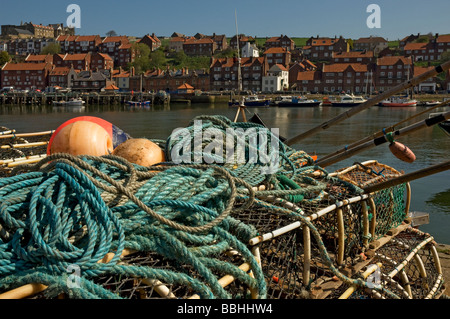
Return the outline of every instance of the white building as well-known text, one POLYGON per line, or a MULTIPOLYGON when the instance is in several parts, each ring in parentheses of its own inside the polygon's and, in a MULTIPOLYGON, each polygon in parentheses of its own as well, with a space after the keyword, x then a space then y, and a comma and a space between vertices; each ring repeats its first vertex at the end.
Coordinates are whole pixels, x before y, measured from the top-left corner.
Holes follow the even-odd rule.
POLYGON ((262 92, 273 92, 282 91, 289 88, 289 72, 287 68, 280 64, 274 64, 268 71, 266 76, 262 77, 262 92))
POLYGON ((257 48, 255 44, 251 44, 248 42, 242 47, 241 52, 241 56, 244 57, 259 57, 259 51, 257 48))

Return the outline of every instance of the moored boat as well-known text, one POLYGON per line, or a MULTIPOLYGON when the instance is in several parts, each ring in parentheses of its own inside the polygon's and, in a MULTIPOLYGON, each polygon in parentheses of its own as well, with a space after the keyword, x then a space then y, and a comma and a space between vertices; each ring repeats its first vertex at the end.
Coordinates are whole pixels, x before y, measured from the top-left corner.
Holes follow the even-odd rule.
POLYGON ((316 100, 310 99, 300 96, 294 96, 290 97, 284 97, 275 105, 280 106, 285 106, 304 107, 312 107, 319 106, 321 102, 316 100))
POLYGON ((331 105, 335 107, 350 107, 357 106, 367 101, 366 99, 365 99, 361 96, 356 96, 352 94, 344 94, 339 97, 336 101, 331 101, 331 105))
POLYGON ((83 106, 85 103, 85 101, 80 98, 72 98, 66 101, 64 100, 57 101, 53 101, 53 105, 56 106, 83 106))
MULTIPOLYGON (((244 102, 243 102, 246 107, 269 107, 271 102, 271 99, 265 98, 261 98, 256 95, 251 95, 244 98, 244 102)), ((240 104, 241 103, 237 100, 233 100, 229 102, 229 106, 239 106, 240 104)))
POLYGON ((381 102, 381 106, 390 107, 412 107, 417 106, 417 100, 412 99, 405 97, 392 97, 381 102))
POLYGON ((131 106, 147 106, 151 104, 151 101, 127 101, 126 103, 131 106))

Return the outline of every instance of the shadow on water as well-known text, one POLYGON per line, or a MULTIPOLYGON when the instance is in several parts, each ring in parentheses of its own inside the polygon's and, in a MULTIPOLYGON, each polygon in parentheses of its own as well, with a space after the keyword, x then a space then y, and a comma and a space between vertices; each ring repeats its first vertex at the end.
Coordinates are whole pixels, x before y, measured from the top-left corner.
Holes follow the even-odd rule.
POLYGON ((432 195, 431 198, 425 201, 426 204, 431 206, 436 210, 441 212, 442 213, 446 214, 450 214, 450 189, 445 190, 447 191, 440 192, 432 195))

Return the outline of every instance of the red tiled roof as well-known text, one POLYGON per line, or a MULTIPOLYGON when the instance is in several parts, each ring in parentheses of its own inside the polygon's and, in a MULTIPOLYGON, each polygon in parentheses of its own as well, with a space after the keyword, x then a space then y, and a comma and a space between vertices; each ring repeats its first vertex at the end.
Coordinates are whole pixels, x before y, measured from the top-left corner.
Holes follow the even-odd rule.
POLYGON ((284 71, 288 71, 288 70, 284 65, 280 64, 275 64, 280 70, 284 71))
POLYGON ((427 67, 416 67, 415 65, 414 70, 414 77, 419 76, 424 73, 432 69, 434 69, 434 67, 433 66, 427 67))
POLYGON ((262 54, 266 55, 264 54, 277 53, 286 53, 287 51, 287 49, 283 47, 273 47, 268 49, 262 54))
POLYGON ((215 42, 213 40, 209 38, 207 38, 198 39, 192 38, 192 39, 188 39, 185 43, 186 44, 211 44, 215 42))
POLYGON ((387 40, 382 37, 367 37, 363 38, 359 38, 359 39, 354 41, 354 43, 369 43, 384 42, 388 42, 387 40))
POLYGON ((378 58, 377 61, 377 65, 392 65, 396 64, 399 60, 403 62, 403 64, 411 64, 412 62, 411 57, 397 56, 383 56, 385 57, 378 58))
POLYGON ((441 35, 437 37, 436 42, 441 43, 449 43, 450 41, 450 34, 446 35, 441 35))
POLYGON ((112 37, 107 37, 104 39, 103 39, 102 43, 114 42, 118 42, 127 43, 129 42, 128 38, 125 36, 110 36, 112 37))
POLYGON ((192 89, 195 88, 190 85, 186 83, 185 83, 181 85, 176 89, 192 89))
POLYGON ((30 70, 28 71, 37 70, 43 70, 50 65, 48 64, 50 63, 10 63, 8 62, 3 66, 2 71, 15 71, 30 70))
POLYGON ((97 53, 104 58, 106 60, 113 60, 108 54, 102 53, 97 53))
POLYGON ((64 58, 62 58, 66 61, 83 60, 87 58, 88 54, 66 54, 64 58))
POLYGON ((78 36, 71 35, 61 35, 55 40, 59 42, 64 41, 70 41, 68 42, 75 41, 77 37, 78 36))
POLYGON ((78 42, 84 41, 88 41, 89 42, 94 41, 98 39, 99 40, 101 40, 100 36, 96 35, 92 35, 90 36, 77 36, 75 41, 78 42))
POLYGON ((297 77, 297 81, 310 80, 314 80, 316 76, 317 72, 318 71, 304 71, 302 72, 298 72, 297 77))
POLYGON ((354 58, 363 57, 370 58, 374 57, 374 52, 372 51, 351 51, 349 52, 332 52, 332 58, 354 58))
POLYGON ((426 48, 428 45, 428 43, 409 43, 405 45, 404 48, 405 52, 407 50, 421 50, 426 49, 426 48))
POLYGON ((328 65, 324 65, 323 70, 323 72, 343 72, 349 68, 351 68, 356 72, 367 72, 367 66, 366 64, 356 63, 336 63, 328 65))
POLYGON ((106 87, 105 86, 105 90, 116 90, 120 89, 116 86, 112 84, 110 85, 106 87))
POLYGON ((311 42, 311 46, 323 46, 321 45, 327 46, 332 45, 337 42, 337 39, 325 38, 317 38, 319 39, 313 38, 311 42))
POLYGON ((69 73, 70 69, 71 68, 65 67, 57 67, 53 69, 50 73, 50 75, 67 75, 69 73))
POLYGON ((25 60, 26 61, 45 61, 45 59, 46 59, 48 55, 34 55, 30 54, 30 56, 29 54, 25 60))

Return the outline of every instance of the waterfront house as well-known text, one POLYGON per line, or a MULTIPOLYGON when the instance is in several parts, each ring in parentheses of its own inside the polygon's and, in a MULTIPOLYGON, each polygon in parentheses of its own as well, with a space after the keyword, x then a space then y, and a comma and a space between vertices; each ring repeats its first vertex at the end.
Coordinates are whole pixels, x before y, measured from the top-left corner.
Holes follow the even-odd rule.
MULTIPOLYGON (((433 93, 436 91, 437 85, 437 77, 435 76, 433 77, 426 79, 428 80, 423 81, 413 88, 416 93, 433 93)), ((413 76, 416 77, 421 75, 426 72, 431 70, 434 68, 433 66, 423 67, 414 66, 413 71, 413 76)))
POLYGON ((341 92, 360 93, 365 91, 367 80, 368 65, 360 63, 335 63, 330 65, 324 64, 322 67, 322 83, 324 92, 341 92))
POLYGON ((322 37, 316 36, 318 37, 312 37, 307 40, 306 44, 303 48, 304 53, 310 60, 315 61, 328 61, 332 59, 332 52, 349 52, 349 44, 341 35, 339 38, 335 37, 334 38, 322 37))
POLYGON ((49 63, 14 63, 8 62, 2 67, 1 72, 1 80, 2 86, 12 86, 18 90, 33 89, 37 89, 44 90, 48 83, 48 76, 53 66, 49 63))
POLYGON ((105 88, 113 84, 112 78, 112 74, 108 71, 105 70, 101 71, 94 71, 91 70, 87 71, 82 71, 77 73, 73 78, 72 83, 72 88, 71 86, 72 91, 83 92, 101 92, 105 88))
POLYGON ((296 78, 290 79, 289 85, 291 89, 303 92, 309 92, 318 93, 323 91, 323 87, 321 79, 322 72, 318 70, 309 70, 295 73, 296 78))
POLYGON ((263 54, 267 61, 269 68, 274 65, 276 64, 280 64, 286 67, 289 67, 291 60, 291 53, 287 48, 283 47, 274 47, 267 49, 263 54))
POLYGON ((285 35, 281 35, 278 37, 272 37, 266 40, 264 46, 266 50, 277 47, 285 48, 287 51, 291 51, 295 49, 295 43, 292 39, 285 35))
POLYGON ((151 52, 152 52, 156 50, 160 47, 161 47, 161 42, 157 36, 153 33, 152 34, 152 35, 147 34, 137 42, 145 44, 150 48, 151 52))
MULTIPOLYGON (((210 68, 210 84, 211 90, 217 91, 228 90, 238 90, 239 86, 238 70, 239 66, 239 62, 237 58, 214 58, 210 68)), ((262 78, 266 73, 269 68, 265 57, 251 57, 247 58, 241 58, 241 84, 243 90, 261 91, 262 87, 262 78)))
POLYGON ((297 82, 299 72, 312 71, 313 71, 317 70, 317 66, 310 61, 308 60, 303 60, 299 62, 295 62, 290 66, 289 71, 289 85, 291 85, 297 82))
POLYGON ((52 87, 71 88, 73 79, 74 79, 77 72, 73 67, 53 67, 49 74, 48 81, 48 86, 52 87))
POLYGON ((280 64, 275 64, 269 68, 266 75, 262 77, 262 92, 278 92, 286 90, 289 88, 289 71, 284 65, 280 64))
POLYGON ((194 92, 194 87, 188 84, 188 83, 184 83, 178 87, 177 90, 177 94, 193 94, 194 92))
POLYGON ((411 57, 403 56, 385 56, 377 59, 375 70, 375 83, 377 90, 382 92, 392 88, 405 81, 413 77, 413 62, 411 57))
POLYGON ((382 37, 377 37, 371 36, 369 37, 363 37, 353 41, 353 50, 358 51, 372 51, 376 57, 379 53, 386 48, 388 48, 388 41, 382 37))
POLYGON ((217 43, 212 40, 213 39, 207 38, 198 39, 194 38, 190 38, 192 39, 189 39, 183 43, 183 50, 187 56, 212 56, 217 49, 217 43))
POLYGON ((119 90, 120 91, 129 91, 130 87, 130 77, 135 75, 133 74, 134 69, 132 67, 131 71, 125 71, 120 67, 119 69, 115 70, 113 70, 113 73, 112 78, 119 90))
POLYGON ((404 46, 404 53, 407 55, 412 57, 414 62, 421 61, 432 61, 437 60, 437 58, 438 54, 436 49, 435 48, 435 44, 431 42, 425 43, 418 43, 412 42, 414 43, 409 43, 404 46))

